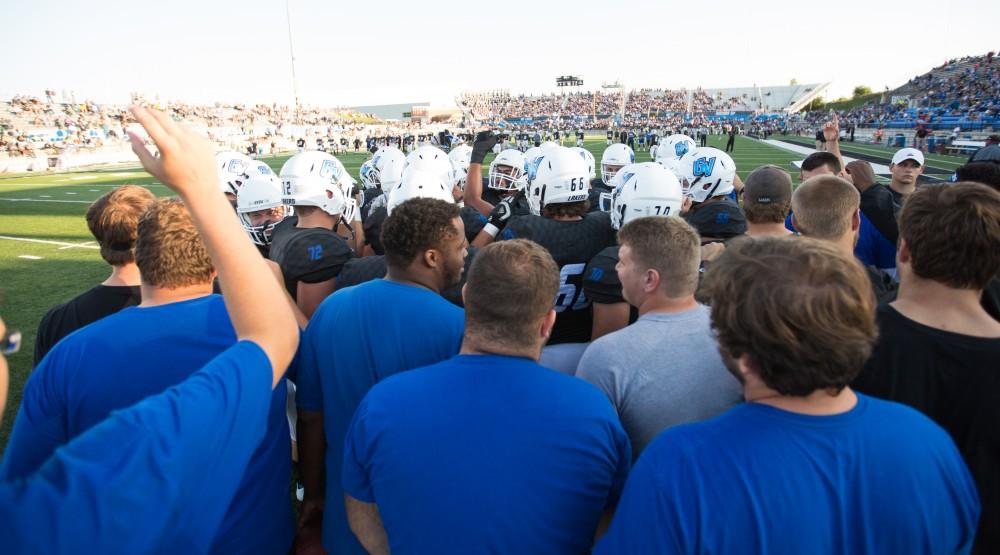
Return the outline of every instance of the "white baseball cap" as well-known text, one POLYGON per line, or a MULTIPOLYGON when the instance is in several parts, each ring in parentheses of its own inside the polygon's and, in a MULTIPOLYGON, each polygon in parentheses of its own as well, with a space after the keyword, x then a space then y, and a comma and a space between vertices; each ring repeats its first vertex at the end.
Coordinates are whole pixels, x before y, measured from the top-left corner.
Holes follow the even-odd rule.
POLYGON ((892 159, 892 164, 896 165, 906 160, 914 160, 921 166, 923 166, 925 162, 923 154, 920 150, 913 148, 903 148, 895 153, 892 159))

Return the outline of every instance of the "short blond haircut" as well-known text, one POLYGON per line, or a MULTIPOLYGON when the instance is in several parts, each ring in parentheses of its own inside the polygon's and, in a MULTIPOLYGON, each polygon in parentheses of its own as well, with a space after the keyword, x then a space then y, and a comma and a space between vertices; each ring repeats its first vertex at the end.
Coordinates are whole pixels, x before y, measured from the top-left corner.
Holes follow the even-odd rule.
POLYGON ((647 216, 630 221, 618 233, 619 244, 629 247, 636 261, 642 268, 656 270, 660 277, 660 288, 667 296, 676 298, 691 295, 697 290, 701 255, 699 234, 690 224, 678 217, 647 216))
POLYGON ((852 217, 858 210, 860 205, 860 195, 857 189, 849 182, 839 177, 828 175, 820 175, 808 179, 795 190, 792 196, 792 209, 794 216, 796 230, 803 235, 824 240, 835 240, 845 235, 850 229, 852 217))
POLYGON ((138 235, 136 243, 136 262, 144 284, 170 289, 212 282, 214 271, 211 259, 186 207, 180 200, 173 199, 158 199, 143 215, 138 224, 138 235))

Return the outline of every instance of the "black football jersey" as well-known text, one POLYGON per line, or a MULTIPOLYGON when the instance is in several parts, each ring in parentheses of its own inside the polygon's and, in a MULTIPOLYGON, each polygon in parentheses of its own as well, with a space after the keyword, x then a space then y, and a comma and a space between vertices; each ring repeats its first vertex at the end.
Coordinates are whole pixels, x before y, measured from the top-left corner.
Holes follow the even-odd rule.
POLYGON ((297 286, 299 282, 310 283, 318 283, 337 277, 345 263, 355 256, 346 241, 330 229, 316 228, 296 228, 297 217, 287 218, 276 227, 270 248, 269 257, 279 265, 282 271, 286 288, 294 300, 297 296, 297 286))
POLYGON ((581 221, 562 221, 531 215, 513 217, 497 239, 508 239, 523 238, 535 241, 547 249, 560 269, 560 287, 554 304, 558 314, 555 326, 548 343, 553 344, 589 341, 592 333, 592 314, 591 301, 583 290, 583 277, 587 264, 601 251, 616 244, 616 234, 610 223, 610 215, 602 212, 587 213, 581 221))
MULTIPOLYGON (((622 285, 617 273, 616 266, 619 261, 619 251, 620 247, 616 245, 603 250, 594 257, 587 266, 584 272, 583 284, 584 292, 593 303, 608 304, 625 303, 622 290, 622 285)), ((630 306, 630 314, 629 323, 634 323, 638 318, 638 311, 636 307, 630 306)))
POLYGON ((588 195, 588 199, 590 202, 589 212, 594 212, 601 211, 610 212, 610 197, 612 190, 603 183, 601 177, 595 177, 591 182, 591 186, 588 195), (602 201, 602 195, 604 195, 604 200, 602 201))
POLYGON ((464 206, 459 213, 464 225, 466 238, 470 244, 482 230, 488 219, 477 210, 468 206, 464 206))

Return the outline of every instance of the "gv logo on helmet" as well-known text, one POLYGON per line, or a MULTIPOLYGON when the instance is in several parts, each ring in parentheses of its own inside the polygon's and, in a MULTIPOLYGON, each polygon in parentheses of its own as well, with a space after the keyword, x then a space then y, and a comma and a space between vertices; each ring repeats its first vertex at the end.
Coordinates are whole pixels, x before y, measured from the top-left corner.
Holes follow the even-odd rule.
POLYGON ((674 145, 675 151, 676 156, 679 158, 686 154, 689 150, 689 145, 685 142, 680 142, 674 145))
POLYGON ((700 158, 694 161, 692 168, 693 177, 707 177, 712 175, 716 161, 716 157, 710 158, 700 158))

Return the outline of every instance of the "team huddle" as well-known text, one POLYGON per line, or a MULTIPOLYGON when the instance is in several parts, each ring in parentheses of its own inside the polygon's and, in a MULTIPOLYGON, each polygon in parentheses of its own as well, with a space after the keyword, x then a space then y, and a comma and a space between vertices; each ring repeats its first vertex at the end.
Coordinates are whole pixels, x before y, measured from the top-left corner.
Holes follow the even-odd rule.
POLYGON ((598 161, 587 149, 481 132, 449 149, 378 147, 353 178, 335 156, 318 150, 295 153, 275 174, 268 165, 229 150, 213 155, 208 143, 156 111, 133 109, 160 152, 154 157, 137 134, 130 139, 144 167, 181 197, 161 200, 135 185, 112 190, 90 208, 86 219, 114 273, 104 285, 48 312, 40 327, 36 361, 0 471, 0 534, 15 552, 93 551, 251 553, 731 553, 988 553, 1000 550, 999 406, 1000 316, 1000 168, 973 162, 958 170, 958 183, 917 185, 925 161, 921 152, 904 148, 893 157, 891 185, 878 184, 867 161, 845 162, 837 149, 837 122, 824 127, 832 147, 803 160, 797 188, 785 169, 762 165, 741 181, 732 157, 682 134, 668 134, 651 147, 653 161, 637 163, 627 143, 610 140, 598 161), (294 476, 299 506, 294 519, 287 486, 294 476), (141 291, 125 277, 141 274, 141 291))

